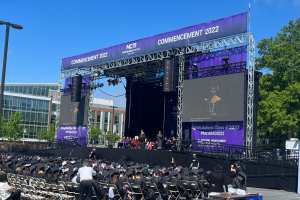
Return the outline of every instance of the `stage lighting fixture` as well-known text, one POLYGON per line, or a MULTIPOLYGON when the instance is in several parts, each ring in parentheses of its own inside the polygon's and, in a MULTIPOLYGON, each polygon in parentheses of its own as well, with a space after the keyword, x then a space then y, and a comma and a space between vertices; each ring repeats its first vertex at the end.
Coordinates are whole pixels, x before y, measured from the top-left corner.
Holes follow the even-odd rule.
POLYGON ((197 64, 193 63, 195 64, 192 64, 192 70, 193 72, 197 72, 198 71, 198 67, 197 64))
POLYGON ((225 67, 229 67, 229 57, 225 57, 221 59, 223 60, 223 66, 225 67))
POLYGON ((111 85, 116 86, 114 85, 118 85, 119 81, 116 77, 115 79, 109 79, 107 80, 109 87, 111 85))

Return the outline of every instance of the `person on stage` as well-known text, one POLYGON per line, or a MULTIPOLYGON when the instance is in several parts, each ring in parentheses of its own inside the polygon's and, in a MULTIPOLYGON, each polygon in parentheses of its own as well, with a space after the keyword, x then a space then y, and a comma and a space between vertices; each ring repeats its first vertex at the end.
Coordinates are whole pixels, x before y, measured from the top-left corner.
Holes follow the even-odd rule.
POLYGON ((146 136, 144 131, 142 128, 140 135, 139 140, 141 147, 141 149, 147 149, 145 148, 146 146, 146 136))
POLYGON ((196 154, 193 154, 193 159, 190 165, 190 169, 194 170, 198 170, 200 166, 200 164, 196 156, 196 154))
POLYGON ((96 156, 96 149, 95 148, 93 149, 92 150, 89 155, 89 159, 96 160, 97 159, 96 156))
POLYGON ((162 149, 163 140, 163 136, 161 131, 159 130, 157 137, 157 149, 162 149))

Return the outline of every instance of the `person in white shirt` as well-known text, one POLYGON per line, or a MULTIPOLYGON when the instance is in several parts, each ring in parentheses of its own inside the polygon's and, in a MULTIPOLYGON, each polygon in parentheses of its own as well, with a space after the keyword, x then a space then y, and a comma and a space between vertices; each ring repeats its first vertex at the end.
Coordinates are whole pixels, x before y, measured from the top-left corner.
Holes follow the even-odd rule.
POLYGON ((88 161, 84 161, 83 166, 84 167, 79 168, 77 175, 78 178, 79 176, 80 184, 79 188, 80 192, 80 200, 91 199, 91 198, 93 195, 93 190, 94 192, 95 190, 97 198, 99 195, 99 193, 95 183, 93 179, 93 176, 97 175, 96 174, 95 170, 91 167, 89 165, 88 161))

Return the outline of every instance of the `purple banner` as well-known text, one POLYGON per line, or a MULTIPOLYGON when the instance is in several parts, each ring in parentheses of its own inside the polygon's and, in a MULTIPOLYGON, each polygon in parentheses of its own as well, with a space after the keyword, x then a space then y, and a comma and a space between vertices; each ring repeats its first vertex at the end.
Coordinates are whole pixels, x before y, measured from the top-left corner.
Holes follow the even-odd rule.
POLYGON ((244 146, 244 133, 243 122, 205 122, 203 123, 193 123, 192 126, 192 133, 193 149, 195 150, 199 149, 203 149, 203 146, 216 145, 220 144, 226 146, 232 145, 233 146, 244 146))
POLYGON ((207 53, 195 56, 190 59, 190 63, 188 73, 188 79, 208 77, 209 76, 223 75, 233 73, 237 73, 241 72, 245 69, 246 65, 247 57, 247 48, 244 46, 238 47, 230 49, 219 51, 207 53), (224 59, 228 59, 225 63, 224 59))
POLYGON ((198 66, 196 67, 200 70, 204 68, 209 68, 215 66, 221 66, 225 64, 224 58, 228 58, 228 64, 232 64, 240 62, 246 62, 247 56, 247 49, 244 45, 243 47, 239 47, 225 50, 208 53, 202 54, 191 58, 191 64, 194 66, 198 66))
POLYGON ((83 54, 62 59, 62 70, 66 70, 72 68, 83 67, 87 67, 92 65, 101 64, 121 59, 134 57, 142 55, 156 52, 177 47, 181 47, 191 45, 200 42, 214 39, 247 32, 247 13, 241 13, 236 15, 196 25, 165 33, 159 34, 154 36, 141 39, 106 48, 93 51, 83 54))
POLYGON ((88 131, 87 127, 66 126, 65 126, 60 126, 57 132, 56 138, 57 142, 61 143, 65 143, 83 146, 86 146, 88 143, 88 131))

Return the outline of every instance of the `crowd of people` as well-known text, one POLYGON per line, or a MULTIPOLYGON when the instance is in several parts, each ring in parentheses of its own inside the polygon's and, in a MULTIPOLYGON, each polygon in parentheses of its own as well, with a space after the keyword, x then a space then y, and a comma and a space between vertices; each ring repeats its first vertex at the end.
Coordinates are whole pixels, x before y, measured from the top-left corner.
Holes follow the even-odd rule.
POLYGON ((143 130, 141 130, 141 132, 139 136, 131 137, 123 137, 119 143, 118 144, 118 148, 122 148, 139 149, 144 149, 150 151, 156 149, 166 149, 175 150, 176 148, 177 139, 173 136, 169 137, 164 137, 161 131, 158 131, 157 137, 153 138, 147 138, 143 130))
POLYGON ((169 191, 170 187, 176 187, 180 193, 188 199, 192 194, 187 192, 187 186, 183 183, 194 183, 194 189, 201 191, 201 195, 207 196, 210 191, 227 191, 226 186, 230 184, 235 188, 239 188, 245 190, 246 184, 246 176, 238 163, 234 163, 229 166, 216 166, 210 170, 206 171, 202 168, 195 154, 189 166, 177 166, 174 158, 170 158, 170 162, 169 166, 152 166, 145 164, 135 163, 131 161, 122 160, 115 162, 98 159, 94 149, 87 159, 52 157, 46 157, 18 155, 5 153, 0 155, 0 170, 6 173, 10 173, 46 179, 46 181, 55 184, 61 181, 66 182, 72 182, 79 185, 80 199, 89 199, 94 195, 101 199, 105 197, 113 200, 117 192, 123 199, 134 199, 131 186, 134 186, 140 190, 144 199, 159 199, 155 195, 159 194, 160 199, 168 199, 169 191), (107 191, 99 186, 100 183, 108 183, 116 185, 107 191))

